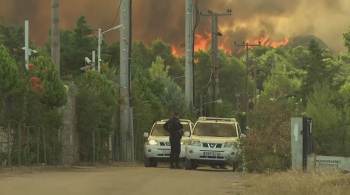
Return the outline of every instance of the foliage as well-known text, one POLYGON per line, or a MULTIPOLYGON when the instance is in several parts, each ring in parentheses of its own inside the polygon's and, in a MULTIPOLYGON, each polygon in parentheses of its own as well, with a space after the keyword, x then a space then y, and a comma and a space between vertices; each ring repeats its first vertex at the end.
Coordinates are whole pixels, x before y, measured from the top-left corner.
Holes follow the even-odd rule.
POLYGON ((108 145, 109 137, 113 130, 112 121, 115 116, 115 109, 117 105, 117 93, 115 84, 104 75, 94 71, 88 71, 81 76, 78 82, 79 91, 77 97, 77 106, 78 126, 80 145, 80 156, 82 161, 108 160, 108 145), (92 156, 95 152, 96 156, 92 156))
MULTIPOLYGON (((55 66, 49 57, 45 56, 39 56, 32 61, 32 67, 29 74, 32 81, 33 81, 33 78, 36 78, 39 86, 39 91, 37 91, 41 102, 49 107, 59 107, 63 106, 66 102, 66 90, 62 81, 60 80, 58 72, 55 66)), ((33 90, 37 90, 34 88, 37 86, 32 86, 33 90)))
MULTIPOLYGON (((350 140, 350 136, 349 115, 349 107, 345 105, 342 107, 338 107, 334 104, 335 100, 339 97, 336 91, 331 90, 329 86, 325 85, 319 85, 315 87, 314 92, 310 97, 307 106, 306 111, 309 116, 313 118, 313 136, 315 140, 316 149, 316 153, 327 155, 333 155, 350 156, 350 148, 347 146, 350 140)), ((346 90, 345 88, 342 90, 346 90)), ((345 91, 342 93, 346 93, 345 91)))
POLYGON ((260 172, 264 171, 268 169, 273 170, 284 170, 290 167, 290 131, 289 129, 291 113, 283 102, 276 101, 272 101, 267 97, 262 97, 259 101, 255 110, 249 118, 252 127, 247 133, 247 138, 244 139, 243 143, 244 159, 248 170, 260 172))
POLYGON ((80 17, 76 23, 75 29, 72 31, 65 31, 61 32, 61 51, 62 49, 61 71, 63 76, 73 75, 76 76, 81 72, 80 68, 84 66, 84 60, 86 56, 90 58, 92 50, 97 47, 97 41, 95 37, 90 35, 92 35, 93 31, 87 23, 85 17, 80 17))
POLYGON ((19 83, 19 71, 17 66, 15 62, 11 56, 9 54, 7 50, 4 46, 0 45, 0 84, 1 82, 0 89, 0 98, 3 98, 14 90, 19 83))

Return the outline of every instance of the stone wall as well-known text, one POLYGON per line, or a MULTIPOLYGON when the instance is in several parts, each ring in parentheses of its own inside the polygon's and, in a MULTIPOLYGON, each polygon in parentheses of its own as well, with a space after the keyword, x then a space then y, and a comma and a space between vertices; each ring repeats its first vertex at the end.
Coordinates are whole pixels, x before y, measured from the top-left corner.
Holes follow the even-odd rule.
POLYGON ((65 165, 71 165, 79 161, 78 150, 78 142, 77 127, 76 104, 77 86, 72 82, 66 84, 68 93, 67 99, 67 103, 62 110, 63 116, 63 127, 61 132, 62 154, 62 164, 65 165))

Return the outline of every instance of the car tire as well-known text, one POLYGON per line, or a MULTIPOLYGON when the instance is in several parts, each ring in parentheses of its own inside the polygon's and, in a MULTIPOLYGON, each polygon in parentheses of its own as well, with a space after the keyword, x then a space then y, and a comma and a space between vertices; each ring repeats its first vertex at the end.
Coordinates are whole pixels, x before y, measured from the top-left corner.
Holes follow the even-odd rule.
POLYGON ((185 161, 185 169, 188 170, 192 170, 193 168, 193 162, 189 159, 186 158, 185 161))
POLYGON ((158 162, 154 159, 150 161, 152 162, 151 163, 152 167, 157 167, 158 162))
POLYGON ((144 161, 144 166, 147 167, 152 167, 154 162, 153 161, 151 158, 145 158, 144 161))
POLYGON ((237 169, 238 171, 239 163, 237 162, 233 162, 232 166, 232 170, 234 173, 237 169))

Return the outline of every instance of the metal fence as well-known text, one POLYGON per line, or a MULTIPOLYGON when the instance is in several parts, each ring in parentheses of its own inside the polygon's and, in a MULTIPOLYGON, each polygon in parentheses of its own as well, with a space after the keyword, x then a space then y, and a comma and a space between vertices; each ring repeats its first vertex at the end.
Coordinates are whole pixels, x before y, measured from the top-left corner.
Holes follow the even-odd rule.
POLYGON ((58 164, 60 161, 61 150, 60 137, 60 130, 45 130, 38 126, 27 126, 24 124, 13 123, 6 126, 0 126, 0 162, 2 167, 15 166, 25 166, 38 164, 58 164))

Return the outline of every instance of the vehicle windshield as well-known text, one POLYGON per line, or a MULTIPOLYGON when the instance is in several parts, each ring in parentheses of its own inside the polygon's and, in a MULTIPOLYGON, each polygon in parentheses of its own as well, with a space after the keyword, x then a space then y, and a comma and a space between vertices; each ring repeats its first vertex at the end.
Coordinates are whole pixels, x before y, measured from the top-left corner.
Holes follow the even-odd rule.
MULTIPOLYGON (((158 124, 155 124, 151 132, 151 135, 154 136, 169 136, 169 134, 164 128, 164 124, 160 123, 156 123, 158 124)), ((189 123, 181 123, 183 126, 184 133, 187 132, 189 132, 191 134, 190 130, 190 126, 189 123)))
POLYGON ((224 137, 237 137, 237 135, 236 126, 231 123, 232 124, 218 123, 200 123, 200 122, 196 124, 193 134, 199 136, 205 136, 224 137))

